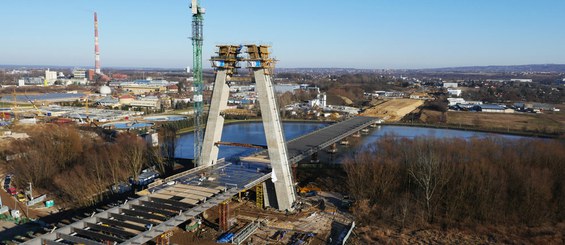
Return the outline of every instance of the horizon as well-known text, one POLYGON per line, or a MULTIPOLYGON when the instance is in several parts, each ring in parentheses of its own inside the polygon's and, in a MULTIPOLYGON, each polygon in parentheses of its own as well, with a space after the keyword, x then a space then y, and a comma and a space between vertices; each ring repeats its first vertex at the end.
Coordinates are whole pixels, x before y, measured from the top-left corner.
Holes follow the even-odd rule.
MULTIPOLYGON (((342 69, 365 70, 425 70, 448 69, 478 68, 497 67, 505 67, 512 68, 510 67, 531 66, 565 66, 565 63, 562 64, 558 63, 547 63, 545 64, 528 64, 506 65, 477 65, 461 66, 441 67, 419 68, 366 68, 344 67, 275 67, 275 69, 342 69)), ((25 65, 15 64, 0 64, 0 69, 4 69, 5 67, 16 68, 20 69, 23 68, 39 69, 40 68, 55 69, 59 68, 63 69, 71 69, 75 68, 82 69, 92 69, 94 68, 85 68, 84 66, 66 65, 37 65, 29 64, 25 65)), ((135 67, 109 66, 102 69, 118 70, 123 69, 137 69, 141 70, 146 69, 153 69, 164 70, 168 69, 177 70, 186 70, 186 67, 140 67, 142 66, 135 67)), ((213 68, 209 67, 205 67, 204 70, 212 70, 213 68)), ((241 69, 245 69, 243 66, 241 69)))
MULTIPOLYGON (((565 64, 565 35, 560 31, 560 9, 565 9, 565 2, 557 1, 532 2, 528 1, 512 1, 512 5, 484 0, 463 3, 444 1, 432 3, 423 3, 413 0, 401 3, 396 2, 362 1, 349 3, 344 7, 341 2, 316 0, 306 1, 264 2, 256 0, 246 4, 234 5, 226 0, 208 1, 202 0, 202 6, 207 9, 204 18, 204 36, 203 63, 205 68, 210 68, 208 60, 215 50, 215 45, 227 43, 259 43, 271 45, 273 54, 279 61, 278 68, 334 68, 403 70, 482 66, 514 66, 528 64, 565 64), (254 13, 250 17, 244 13, 254 13)), ((0 21, 8 35, 0 41, 0 63, 46 66, 71 66, 89 68, 94 67, 94 33, 93 12, 98 12, 102 69, 113 67, 183 69, 192 65, 192 46, 189 39, 191 20, 188 0, 176 0, 167 2, 101 1, 68 2, 61 0, 44 1, 6 2, 0 12, 0 21)))

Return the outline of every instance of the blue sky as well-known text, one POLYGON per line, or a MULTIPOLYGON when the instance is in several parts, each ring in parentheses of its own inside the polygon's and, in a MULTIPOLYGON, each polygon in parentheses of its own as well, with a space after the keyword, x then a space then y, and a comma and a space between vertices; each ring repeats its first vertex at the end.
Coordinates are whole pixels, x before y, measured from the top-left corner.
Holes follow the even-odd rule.
MULTIPOLYGON (((207 61, 218 44, 263 43, 272 45, 273 53, 280 61, 278 67, 345 67, 378 69, 395 68, 421 68, 484 65, 506 65, 548 63, 565 63, 565 0, 484 0, 462 1, 440 0, 363 0, 347 1, 325 0, 200 0, 206 9, 204 32, 204 67, 210 66, 207 61)), ((192 47, 189 39, 191 19, 188 0, 79 0, 21 0, 2 2, 0 10, 0 64, 93 66, 93 12, 98 11, 102 66, 147 67, 178 67, 192 66, 192 47)))

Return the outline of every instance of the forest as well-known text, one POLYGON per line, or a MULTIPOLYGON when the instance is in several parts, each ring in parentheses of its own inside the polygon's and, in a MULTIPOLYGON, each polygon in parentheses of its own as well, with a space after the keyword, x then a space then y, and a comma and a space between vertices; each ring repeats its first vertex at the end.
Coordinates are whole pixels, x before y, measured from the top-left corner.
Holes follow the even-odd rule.
POLYGON ((399 228, 433 224, 443 227, 461 227, 485 224, 498 225, 538 225, 544 223, 563 222, 565 216, 565 142, 559 140, 515 139, 507 139, 499 137, 462 139, 454 138, 421 138, 407 139, 389 135, 382 138, 345 161, 344 169, 347 175, 347 186, 356 203, 352 210, 362 225, 368 226, 383 223, 399 228))
POLYGON ((154 165, 163 170, 163 160, 153 149, 149 148, 143 139, 132 133, 121 133, 114 139, 110 141, 103 139, 93 132, 83 131, 69 126, 45 125, 43 130, 27 139, 19 140, 0 153, 3 159, 9 155, 14 159, 10 161, 0 161, 4 169, 15 176, 16 187, 24 187, 32 183, 34 190, 34 195, 48 193, 60 203, 63 203, 70 207, 75 207, 89 205, 100 200, 111 185, 121 182, 127 182, 129 177, 136 178, 140 171, 150 165, 154 165))

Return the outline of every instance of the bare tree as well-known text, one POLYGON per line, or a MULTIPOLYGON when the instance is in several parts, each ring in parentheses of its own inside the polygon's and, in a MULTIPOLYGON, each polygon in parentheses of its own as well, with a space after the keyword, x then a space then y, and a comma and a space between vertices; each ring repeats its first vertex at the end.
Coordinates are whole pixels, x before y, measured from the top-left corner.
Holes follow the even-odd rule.
POLYGON ((409 164, 408 171, 409 174, 420 189, 424 205, 425 205, 427 221, 432 223, 433 219, 433 207, 432 202, 437 190, 441 183, 440 164, 440 158, 438 153, 434 152, 433 148, 424 141, 421 141, 415 144, 413 151, 417 154, 415 161, 409 164))
POLYGON ((116 143, 120 145, 122 149, 123 153, 122 162, 123 160, 124 166, 128 171, 130 176, 136 179, 143 168, 147 164, 145 160, 145 152, 147 147, 146 143, 143 139, 132 133, 124 133, 119 135, 116 143))

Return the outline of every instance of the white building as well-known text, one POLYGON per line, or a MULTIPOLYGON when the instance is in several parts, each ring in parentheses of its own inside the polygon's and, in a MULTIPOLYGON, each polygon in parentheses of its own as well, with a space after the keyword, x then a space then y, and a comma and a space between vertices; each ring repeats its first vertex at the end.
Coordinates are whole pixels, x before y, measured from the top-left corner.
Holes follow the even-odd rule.
POLYGON ((466 103, 464 99, 462 98, 447 98, 449 105, 449 106, 453 106, 459 104, 464 104, 466 103))
POLYGON ((53 85, 57 79, 58 75, 56 71, 50 71, 48 68, 45 72, 45 81, 47 84, 45 85, 53 85))
POLYGON ((457 96, 457 97, 461 96, 462 91, 459 89, 448 89, 447 91, 449 95, 453 96, 457 96))
POLYGON ((526 82, 530 83, 534 81, 531 79, 510 79, 510 81, 515 82, 526 82))
POLYGON ((294 93, 294 91, 301 88, 300 85, 292 84, 277 84, 273 86, 275 87, 274 88, 276 93, 284 93, 289 92, 294 93))
POLYGON ((466 104, 478 105, 482 105, 484 103, 481 101, 466 101, 466 104))
POLYGON ((76 79, 85 79, 86 77, 86 70, 84 69, 74 69, 72 73, 73 73, 73 77, 76 79))
POLYGON ((310 100, 308 103, 310 108, 314 107, 318 107, 322 108, 326 107, 326 95, 325 93, 321 93, 317 95, 316 99, 310 100))
POLYGON ((147 97, 132 101, 131 101, 130 105, 132 106, 141 107, 147 107, 156 109, 160 109, 160 99, 154 96, 147 96, 147 97))
POLYGON ((456 88, 458 87, 458 83, 454 83, 444 82, 443 85, 444 88, 456 88))

